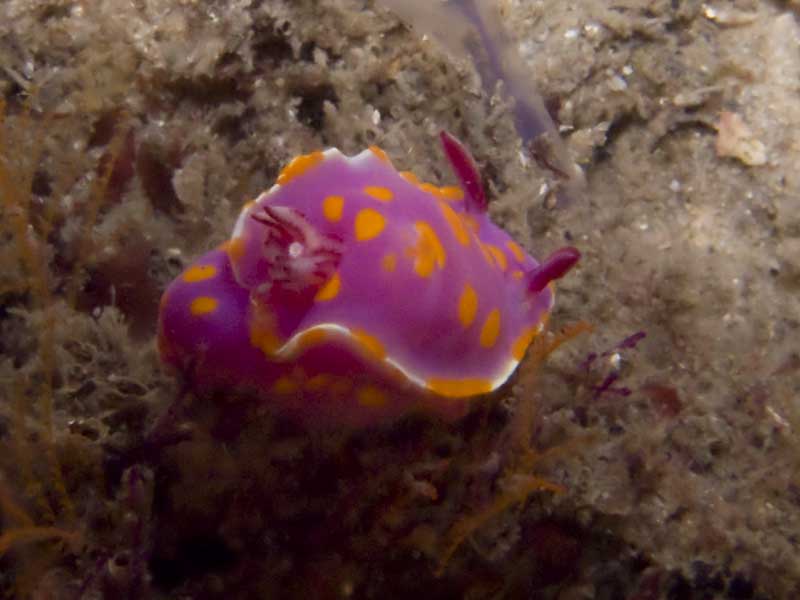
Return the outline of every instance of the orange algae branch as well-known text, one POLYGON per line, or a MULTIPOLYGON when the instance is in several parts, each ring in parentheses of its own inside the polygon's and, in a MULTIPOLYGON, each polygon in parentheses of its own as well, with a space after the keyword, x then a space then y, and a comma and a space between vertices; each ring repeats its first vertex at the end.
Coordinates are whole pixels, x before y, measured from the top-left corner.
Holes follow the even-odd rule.
POLYGON ((445 536, 445 543, 435 575, 439 577, 443 574, 456 551, 465 540, 492 518, 501 514, 513 506, 524 501, 535 491, 550 491, 554 493, 562 493, 566 491, 564 487, 534 476, 516 476, 512 485, 487 507, 472 515, 462 518, 454 524, 445 536))
POLYGON ((16 504, 3 487, 4 486, 0 485, 0 510, 5 518, 15 522, 25 527, 30 527, 34 525, 33 519, 20 507, 16 504))
MULTIPOLYGON (((523 503, 533 493, 539 491, 548 491, 554 493, 563 493, 567 490, 562 486, 528 473, 549 454, 553 454, 556 448, 540 453, 532 449, 531 433, 533 430, 534 406, 532 401, 520 401, 510 428, 510 446, 517 456, 504 478, 506 484, 505 489, 486 507, 458 520, 445 535, 443 547, 435 573, 437 577, 441 576, 460 545, 471 535, 493 518, 501 514, 515 505, 523 503)), ((593 327, 583 320, 564 328, 558 333, 537 337, 530 347, 527 360, 523 365, 520 384, 529 389, 533 386, 538 368, 544 360, 564 343, 584 333, 591 332, 593 327)))
POLYGON ((31 526, 11 529, 0 535, 0 558, 13 546, 47 540, 61 540, 73 545, 77 545, 81 540, 81 535, 77 532, 68 531, 54 527, 45 527, 31 526))
MULTIPOLYGON (((519 382, 523 389, 534 390, 539 367, 547 357, 565 343, 584 333, 589 333, 594 329, 587 321, 579 321, 566 326, 556 333, 551 333, 535 338, 528 351, 528 358, 521 364, 519 382)), ((522 399, 517 405, 514 419, 511 425, 511 448, 529 458, 521 463, 521 469, 532 468, 534 463, 537 459, 537 453, 531 450, 533 443, 531 436, 535 414, 535 404, 530 400, 522 399)))
POLYGON ((0 559, 14 547, 47 540, 60 540, 74 547, 79 545, 82 541, 82 535, 77 531, 72 531, 50 526, 36 526, 31 516, 11 498, 2 485, 0 485, 0 512, 5 522, 13 522, 15 525, 6 529, 0 536, 0 559))
POLYGON ((6 456, 0 471, 0 558, 12 561, 11 579, 19 597, 28 597, 38 586, 43 573, 68 553, 78 553, 86 540, 85 529, 77 524, 76 510, 66 484, 62 465, 67 459, 59 455, 54 418, 54 401, 58 385, 57 309, 74 308, 81 289, 81 276, 93 247, 91 233, 114 181, 114 167, 126 154, 126 141, 132 138, 128 127, 111 138, 109 149, 96 167, 97 175, 82 209, 81 224, 85 234, 75 242, 75 258, 69 275, 59 281, 66 290, 62 296, 55 291, 57 278, 48 265, 50 235, 60 221, 59 202, 34 203, 33 180, 45 159, 57 159, 57 171, 53 171, 53 189, 68 188, 77 173, 70 160, 46 150, 47 134, 53 123, 53 113, 34 113, 31 108, 36 98, 36 88, 31 86, 28 98, 19 112, 7 114, 5 101, 0 97, 0 232, 10 239, 7 264, 21 274, 1 287, 3 293, 13 292, 23 298, 36 344, 35 354, 12 380, 6 400, 11 410, 12 424, 6 456))
MULTIPOLYGON (((90 191, 89 200, 84 210, 82 226, 87 234, 79 238, 78 247, 69 286, 66 294, 67 304, 72 308, 76 307, 78 294, 81 290, 83 281, 80 271, 91 249, 91 233, 96 223, 109 188, 110 183, 119 159, 125 149, 125 144, 131 130, 130 126, 123 126, 117 128, 110 142, 110 147, 107 160, 99 165, 100 175, 94 180, 90 191)), ((120 119, 125 120, 127 113, 123 112, 120 119)))
MULTIPOLYGON (((18 127, 28 139, 34 140, 33 149, 27 153, 25 167, 14 164, 10 150, 14 145, 14 140, 8 141, 10 129, 6 120, 6 103, 0 98, 0 202, 4 215, 4 223, 13 237, 19 260, 27 275, 20 291, 30 293, 34 310, 39 309, 43 316, 43 323, 39 328, 38 353, 42 374, 41 381, 30 383, 36 387, 33 396, 37 397, 42 425, 45 455, 58 507, 70 522, 74 520, 75 511, 66 489, 62 472, 54 449, 53 413, 55 362, 55 314, 49 279, 49 272, 44 260, 41 234, 37 235, 31 224, 30 213, 30 193, 33 176, 41 155, 45 129, 48 123, 46 118, 37 126, 33 126, 30 114, 30 102, 26 104, 18 127)), ((41 506, 47 505, 44 492, 35 477, 30 463, 34 453, 23 443, 18 443, 17 447, 29 490, 41 506)), ((23 432, 28 394, 20 382, 16 389, 17 400, 14 407, 17 424, 23 426, 23 432)), ((43 226, 47 232, 53 225, 44 222, 43 226)), ((21 442, 22 437, 18 436, 17 441, 21 442)))
POLYGON ((535 364, 532 366, 538 366, 539 363, 565 343, 582 334, 592 332, 594 328, 591 324, 585 321, 580 321, 566 326, 557 333, 553 334, 548 338, 537 338, 532 345, 530 350, 531 356, 535 364))

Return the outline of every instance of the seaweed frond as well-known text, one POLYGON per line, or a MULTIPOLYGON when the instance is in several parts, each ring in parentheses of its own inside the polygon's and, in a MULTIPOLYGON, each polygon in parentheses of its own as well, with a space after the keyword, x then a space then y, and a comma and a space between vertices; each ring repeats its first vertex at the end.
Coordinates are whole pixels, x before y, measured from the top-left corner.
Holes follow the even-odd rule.
MULTIPOLYGON (((122 125, 117 127, 111 139, 105 161, 101 163, 99 176, 92 183, 88 201, 84 209, 82 220, 82 227, 84 231, 90 232, 96 223, 108 191, 118 160, 122 153, 130 131, 130 126, 122 125)), ((91 246, 91 236, 85 236, 79 239, 72 273, 66 295, 66 300, 68 307, 75 308, 83 280, 81 270, 86 263, 91 246)), ((122 114, 118 116, 121 123, 126 123, 128 114, 122 114)))
MULTIPOLYGON (((23 291, 27 293, 31 310, 41 311, 44 319, 39 329, 37 348, 41 371, 37 382, 29 382, 33 388, 30 395, 20 393, 25 386, 18 384, 14 413, 18 425, 23 425, 25 419, 26 401, 31 396, 37 399, 43 444, 50 477, 59 510, 70 523, 75 519, 74 507, 67 492, 61 468, 55 453, 54 442, 53 417, 55 362, 55 315, 48 268, 45 262, 44 242, 33 226, 30 214, 31 187, 35 170, 41 156, 45 131, 48 125, 47 116, 36 125, 32 121, 30 96, 22 114, 20 128, 31 141, 29 154, 23 162, 11 159, 14 146, 10 139, 10 130, 6 122, 6 103, 0 98, 0 201, 16 247, 19 260, 27 276, 23 291)), ((17 435, 17 447, 22 453, 20 460, 30 464, 31 458, 17 435)), ((28 488, 35 491, 38 485, 29 479, 28 488)), ((44 223, 45 234, 51 229, 51 223, 44 223)), ((22 470, 31 476, 30 465, 22 470)), ((44 504, 41 498, 37 498, 39 505, 44 504)))
MULTIPOLYGON (((509 449, 511 457, 500 482, 500 493, 486 506, 456 521, 445 535, 435 575, 439 577, 443 574, 455 553, 464 541, 491 520, 517 505, 523 504, 533 493, 544 491, 558 494, 567 491, 563 486, 534 475, 533 470, 545 459, 558 452, 560 447, 541 452, 534 450, 532 436, 535 411, 533 399, 527 396, 518 402, 514 416, 509 428, 509 449)), ((532 344, 525 362, 521 365, 520 384, 526 390, 533 389, 538 371, 545 359, 567 341, 592 330, 592 326, 583 321, 564 327, 559 333, 537 337, 532 344)))

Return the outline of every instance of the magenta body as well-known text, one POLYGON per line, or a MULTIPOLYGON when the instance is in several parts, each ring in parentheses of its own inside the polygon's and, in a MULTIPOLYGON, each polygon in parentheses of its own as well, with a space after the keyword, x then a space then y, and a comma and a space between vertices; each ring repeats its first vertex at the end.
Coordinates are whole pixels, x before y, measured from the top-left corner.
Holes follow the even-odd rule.
POLYGON ((413 175, 396 171, 383 152, 374 147, 350 158, 333 149, 296 158, 282 172, 275 186, 243 207, 230 241, 200 257, 166 289, 160 310, 159 345, 163 361, 183 372, 194 391, 251 395, 265 402, 276 411, 312 426, 365 426, 392 420, 417 409, 451 420, 464 416, 473 400, 497 389, 511 376, 533 338, 541 331, 553 301, 552 285, 540 285, 564 273, 563 265, 553 277, 488 218, 478 174, 462 146, 443 134, 444 147, 462 185, 441 188, 419 183, 413 175))

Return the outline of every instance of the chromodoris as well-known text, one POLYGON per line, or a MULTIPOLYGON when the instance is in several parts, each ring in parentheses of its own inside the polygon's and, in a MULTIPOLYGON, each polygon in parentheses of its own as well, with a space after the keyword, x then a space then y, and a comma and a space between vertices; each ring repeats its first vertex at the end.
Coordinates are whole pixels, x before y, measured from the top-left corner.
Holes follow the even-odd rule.
POLYGON ((561 248, 540 264, 489 219, 480 177, 471 156, 457 140, 444 131, 439 138, 460 185, 441 187, 419 181, 411 172, 397 172, 384 152, 375 146, 349 158, 335 148, 296 157, 281 171, 274 186, 243 206, 230 239, 193 262, 165 291, 160 306, 159 345, 162 361, 181 372, 195 393, 248 395, 263 401, 276 411, 310 426, 366 426, 390 421, 415 410, 453 421, 468 412, 472 401, 501 387, 513 373, 534 337, 541 332, 553 302, 552 281, 564 275, 580 258, 576 248, 561 248))

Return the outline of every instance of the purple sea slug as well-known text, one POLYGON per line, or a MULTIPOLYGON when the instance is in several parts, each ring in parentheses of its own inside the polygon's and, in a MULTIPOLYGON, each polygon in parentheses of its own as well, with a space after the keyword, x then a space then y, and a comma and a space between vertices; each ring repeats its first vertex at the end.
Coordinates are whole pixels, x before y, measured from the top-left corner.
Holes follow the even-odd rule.
POLYGON ((553 302, 552 281, 564 275, 580 258, 576 248, 561 248, 540 265, 489 219, 480 176, 470 155, 456 139, 443 131, 440 142, 461 185, 441 187, 419 182, 411 172, 397 172, 384 152, 375 146, 350 158, 333 149, 296 157, 282 170, 274 186, 243 207, 230 240, 196 260, 165 291, 160 308, 159 347, 163 361, 183 373, 193 391, 253 395, 275 410, 310 427, 367 426, 392 420, 417 409, 453 421, 468 412, 472 400, 499 388, 513 373, 534 337, 542 331, 553 302))

